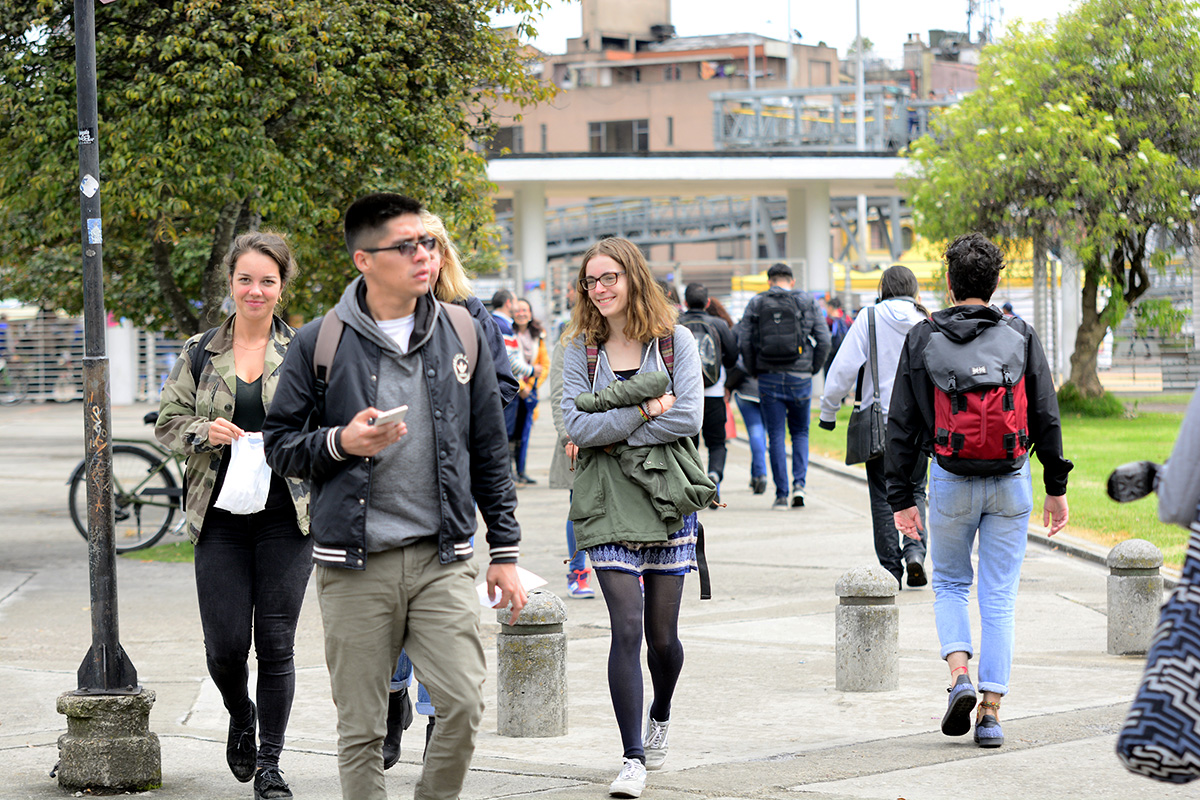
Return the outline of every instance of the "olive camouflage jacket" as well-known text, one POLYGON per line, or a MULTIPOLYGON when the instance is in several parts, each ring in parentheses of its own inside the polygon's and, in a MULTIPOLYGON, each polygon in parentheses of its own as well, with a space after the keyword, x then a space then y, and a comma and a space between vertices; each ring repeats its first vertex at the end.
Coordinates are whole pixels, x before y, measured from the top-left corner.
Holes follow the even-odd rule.
MULTIPOLYGON (((219 327, 206 348, 212 356, 200 374, 198 384, 193 382, 191 358, 203 335, 198 333, 187 341, 161 392, 159 416, 154 434, 166 447, 187 457, 185 476, 186 494, 185 503, 188 532, 193 543, 199 539, 206 511, 209 507, 224 447, 208 443, 208 432, 211 421, 219 417, 231 420, 234 412, 236 377, 232 343, 233 315, 219 327)), ((296 331, 276 317, 272 327, 272 345, 266 349, 262 395, 264 408, 269 411, 279 378, 279 371, 288 345, 296 331)), ((307 534, 309 525, 309 486, 303 479, 287 478, 288 486, 296 508, 297 521, 301 531, 307 534)))

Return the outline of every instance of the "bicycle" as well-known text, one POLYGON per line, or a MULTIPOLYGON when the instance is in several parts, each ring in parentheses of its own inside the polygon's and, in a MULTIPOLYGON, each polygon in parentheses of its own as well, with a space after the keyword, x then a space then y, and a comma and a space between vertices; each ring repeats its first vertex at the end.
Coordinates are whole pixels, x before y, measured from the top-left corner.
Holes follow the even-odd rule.
POLYGON ((13 405, 19 403, 25 399, 28 393, 28 387, 23 375, 17 371, 16 365, 20 360, 15 356, 0 357, 0 405, 13 405))
MULTIPOLYGON (((152 546, 168 533, 181 533, 186 522, 183 512, 184 484, 183 457, 152 441, 133 439, 116 439, 113 446, 112 469, 115 549, 117 553, 131 552, 152 546), (177 511, 180 516, 180 520, 171 527, 177 511)), ((86 460, 80 460, 69 480, 69 507, 72 520, 79 533, 87 540, 88 536, 87 521, 86 460)), ((151 411, 142 418, 145 424, 152 425, 157 421, 158 411, 151 411)))

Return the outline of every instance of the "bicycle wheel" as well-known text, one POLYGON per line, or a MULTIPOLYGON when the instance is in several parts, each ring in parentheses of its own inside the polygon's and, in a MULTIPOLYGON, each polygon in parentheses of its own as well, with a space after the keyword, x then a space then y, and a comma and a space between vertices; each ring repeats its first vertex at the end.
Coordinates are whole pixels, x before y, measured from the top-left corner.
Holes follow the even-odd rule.
POLYGON ((0 366, 0 405, 12 405, 23 401, 27 394, 27 387, 23 379, 14 373, 11 367, 0 366))
MULTIPOLYGON (((168 531, 176 510, 178 494, 175 481, 164 461, 155 454, 137 446, 117 444, 113 446, 112 469, 114 520, 114 539, 116 552, 121 553, 142 549, 153 545, 168 531)), ((69 505, 72 520, 83 537, 87 539, 87 514, 86 477, 82 461, 76 468, 70 480, 69 505)))

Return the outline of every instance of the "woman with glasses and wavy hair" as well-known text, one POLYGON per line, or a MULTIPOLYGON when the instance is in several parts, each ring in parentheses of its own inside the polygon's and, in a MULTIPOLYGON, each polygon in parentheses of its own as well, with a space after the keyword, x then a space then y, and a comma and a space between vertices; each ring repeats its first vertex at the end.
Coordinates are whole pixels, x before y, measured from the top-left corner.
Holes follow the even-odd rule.
POLYGON ((685 575, 696 568, 697 515, 688 512, 678 527, 662 520, 644 486, 610 471, 611 480, 587 481, 588 468, 601 467, 618 446, 641 447, 672 443, 700 433, 703 409, 703 387, 697 346, 689 330, 675 323, 677 314, 655 281, 638 246, 622 238, 607 238, 593 245, 583 258, 578 277, 580 296, 564 335, 563 399, 561 403, 566 430, 579 451, 571 513, 578 547, 587 551, 608 607, 611 626, 608 683, 624 749, 622 770, 609 789, 613 796, 638 797, 644 787, 647 769, 660 769, 666 756, 672 696, 683 665, 683 648, 678 636, 678 621, 685 575), (586 395, 591 400, 612 388, 632 390, 643 386, 654 387, 637 402, 589 412, 579 408, 586 395), (643 629, 653 690, 643 738, 643 691, 640 661, 643 629))

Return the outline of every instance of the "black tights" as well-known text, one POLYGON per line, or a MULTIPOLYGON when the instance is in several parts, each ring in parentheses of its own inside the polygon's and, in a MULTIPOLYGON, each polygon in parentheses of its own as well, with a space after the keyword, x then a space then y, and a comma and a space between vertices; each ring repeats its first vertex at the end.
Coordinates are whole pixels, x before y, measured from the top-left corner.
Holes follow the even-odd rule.
POLYGON ((609 688, 626 758, 644 759, 642 734, 643 685, 640 658, 643 628, 647 645, 647 660, 654 694, 649 716, 658 721, 669 721, 672 697, 684 662, 683 646, 678 636, 678 623, 684 579, 683 575, 659 575, 648 573, 644 576, 644 598, 636 575, 610 569, 600 569, 595 571, 610 615, 611 639, 608 667, 609 688))

